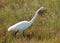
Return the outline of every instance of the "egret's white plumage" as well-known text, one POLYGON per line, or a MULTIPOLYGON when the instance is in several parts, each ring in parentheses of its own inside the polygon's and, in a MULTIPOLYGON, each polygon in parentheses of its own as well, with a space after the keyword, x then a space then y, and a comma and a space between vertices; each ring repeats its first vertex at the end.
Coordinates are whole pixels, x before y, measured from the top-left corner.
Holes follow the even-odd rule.
POLYGON ((23 21, 19 22, 12 26, 8 28, 8 31, 13 30, 20 30, 20 31, 24 30, 29 27, 29 22, 27 21, 23 21))
POLYGON ((36 12, 34 17, 29 21, 22 21, 15 24, 8 28, 8 31, 13 30, 18 30, 22 31, 26 29, 30 26, 31 26, 32 22, 33 23, 37 16, 39 11, 43 11, 44 9, 44 7, 40 7, 36 12))

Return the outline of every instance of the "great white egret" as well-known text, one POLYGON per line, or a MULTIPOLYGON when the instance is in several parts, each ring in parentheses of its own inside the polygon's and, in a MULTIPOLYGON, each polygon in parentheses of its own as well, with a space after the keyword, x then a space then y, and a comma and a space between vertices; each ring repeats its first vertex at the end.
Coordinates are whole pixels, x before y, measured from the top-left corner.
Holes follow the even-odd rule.
POLYGON ((38 14, 38 13, 42 13, 45 9, 44 7, 40 7, 35 13, 34 17, 29 21, 22 21, 17 23, 13 25, 8 28, 8 31, 15 30, 16 30, 15 34, 15 36, 18 31, 23 31, 23 37, 24 35, 24 30, 31 26, 34 21, 36 18, 38 14))

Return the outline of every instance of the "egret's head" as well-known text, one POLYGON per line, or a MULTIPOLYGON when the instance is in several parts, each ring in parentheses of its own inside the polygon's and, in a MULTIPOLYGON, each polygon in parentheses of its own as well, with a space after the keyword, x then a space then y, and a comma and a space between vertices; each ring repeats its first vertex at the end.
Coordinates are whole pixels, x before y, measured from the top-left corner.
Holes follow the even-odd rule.
POLYGON ((47 9, 43 7, 42 7, 41 7, 37 10, 39 15, 40 14, 43 15, 41 14, 47 11, 47 9))

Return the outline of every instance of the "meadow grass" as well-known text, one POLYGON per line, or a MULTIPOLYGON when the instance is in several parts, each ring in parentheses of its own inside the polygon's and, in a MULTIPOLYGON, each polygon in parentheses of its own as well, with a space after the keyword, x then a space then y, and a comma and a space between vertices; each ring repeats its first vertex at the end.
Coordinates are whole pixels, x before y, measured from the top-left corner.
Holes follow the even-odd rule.
POLYGON ((60 43, 60 0, 0 0, 0 43, 60 43), (27 39, 25 38, 23 38, 22 33, 22 32, 21 30, 18 34, 17 32, 17 36, 15 38, 12 34, 14 33, 14 31, 10 31, 10 32, 7 31, 9 26, 10 26, 18 22, 25 20, 29 21, 30 20, 31 20, 34 15, 36 10, 40 7, 42 6, 46 8, 47 8, 47 12, 44 14, 43 15, 43 16, 38 15, 38 16, 35 21, 30 28, 25 31, 25 36, 30 35, 29 39, 30 39, 29 41, 27 37, 27 39))

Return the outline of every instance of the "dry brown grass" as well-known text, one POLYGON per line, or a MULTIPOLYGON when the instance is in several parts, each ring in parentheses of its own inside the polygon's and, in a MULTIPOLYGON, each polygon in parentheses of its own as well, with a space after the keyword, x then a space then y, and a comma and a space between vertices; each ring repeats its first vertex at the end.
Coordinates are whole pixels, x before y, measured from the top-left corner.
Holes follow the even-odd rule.
POLYGON ((0 0, 0 43, 60 43, 60 0, 0 0), (38 15, 38 16, 35 21, 30 28, 25 31, 25 36, 29 35, 29 37, 23 38, 22 33, 23 32, 19 32, 17 35, 17 37, 15 37, 11 34, 15 32, 12 31, 8 32, 7 30, 9 26, 10 26, 20 21, 25 20, 29 20, 33 18, 31 17, 33 17, 36 10, 40 7, 43 6, 46 8, 47 8, 47 12, 42 16, 38 15))

